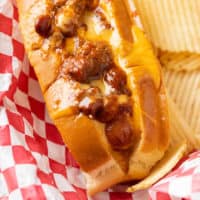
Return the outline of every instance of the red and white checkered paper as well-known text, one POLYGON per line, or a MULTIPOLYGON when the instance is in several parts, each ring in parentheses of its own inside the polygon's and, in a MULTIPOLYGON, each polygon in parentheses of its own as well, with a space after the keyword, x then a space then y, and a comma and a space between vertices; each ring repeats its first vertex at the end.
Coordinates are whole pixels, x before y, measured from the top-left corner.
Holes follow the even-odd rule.
POLYGON ((58 132, 48 116, 38 83, 37 79, 32 68, 29 64, 27 57, 25 53, 18 25, 18 15, 16 6, 14 2, 10 0, 0 0, 0 200, 36 200, 41 200, 45 199, 56 200, 60 200, 64 199, 69 200, 158 200, 183 199, 200 200, 200 152, 196 152, 191 155, 171 173, 148 190, 144 191, 139 191, 132 194, 109 189, 92 197, 87 196, 85 188, 85 180, 78 166, 65 146, 58 132))

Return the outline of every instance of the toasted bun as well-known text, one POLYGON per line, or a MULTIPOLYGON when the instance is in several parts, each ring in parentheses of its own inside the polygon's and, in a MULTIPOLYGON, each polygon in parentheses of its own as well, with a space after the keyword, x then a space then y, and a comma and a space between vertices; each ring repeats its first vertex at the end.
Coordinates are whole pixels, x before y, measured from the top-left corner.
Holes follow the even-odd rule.
MULTIPOLYGON (((147 176, 152 168, 164 155, 168 147, 169 143, 168 117, 167 102, 159 64, 154 54, 151 46, 141 30, 133 24, 135 23, 130 17, 131 10, 128 9, 129 1, 125 2, 120 0, 113 1, 109 1, 100 0, 98 6, 105 16, 112 28, 108 29, 99 29, 100 23, 95 17, 95 11, 87 11, 83 17, 84 21, 88 28, 86 32, 78 31, 78 35, 85 40, 107 42, 111 47, 115 63, 126 73, 128 87, 132 93, 132 110, 133 114, 130 121, 134 134, 134 146, 127 152, 114 150, 108 140, 105 133, 105 124, 90 118, 74 109, 75 94, 82 87, 90 87, 90 84, 83 84, 76 82, 71 84, 63 78, 59 76, 64 55, 73 50, 75 44, 73 38, 63 38, 65 41, 62 45, 62 50, 56 50, 57 46, 61 47, 59 43, 60 35, 55 36, 54 32, 50 37, 45 39, 35 32, 35 23, 39 16, 49 14, 53 8, 53 4, 51 0, 43 0, 39 1, 33 0, 18 0, 21 29, 25 45, 29 58, 38 78, 46 103, 49 113, 59 131, 64 141, 84 172, 87 182, 88 193, 92 195, 97 192, 101 191, 117 183, 129 180, 140 180, 147 176)), ((97 83, 100 89, 103 86, 97 83)), ((65 9, 65 5, 63 5, 63 10, 65 9)))

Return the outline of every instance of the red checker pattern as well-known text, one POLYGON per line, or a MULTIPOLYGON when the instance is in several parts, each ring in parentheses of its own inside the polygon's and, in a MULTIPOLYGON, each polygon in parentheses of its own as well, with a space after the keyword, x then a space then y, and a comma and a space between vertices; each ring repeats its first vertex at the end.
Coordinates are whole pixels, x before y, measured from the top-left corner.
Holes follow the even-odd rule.
POLYGON ((0 146, 2 146, 11 145, 11 141, 10 137, 9 126, 8 125, 0 127, 0 146))
POLYGON ((14 39, 12 40, 13 44, 13 48, 14 46, 13 51, 13 56, 17 57, 19 60, 23 60, 25 54, 24 50, 25 51, 23 44, 14 39))
POLYGON ((4 91, 2 92, 0 92, 0 107, 2 104, 2 100, 6 92, 4 91))
POLYGON ((13 17, 16 21, 18 21, 19 17, 18 10, 16 6, 13 6, 13 12, 14 10, 13 17))
POLYGON ((66 166, 59 163, 51 159, 49 159, 49 161, 50 169, 55 173, 57 173, 63 175, 65 177, 67 177, 66 170, 66 166))
POLYGON ((0 13, 0 31, 8 35, 11 35, 12 33, 12 19, 9 18, 5 16, 0 13))
POLYGON ((40 180, 42 184, 46 184, 56 187, 55 181, 52 173, 46 173, 38 169, 37 173, 38 177, 40 180))
POLYGON ((79 193, 73 192, 64 192, 62 193, 64 197, 66 200, 83 200, 81 199, 80 199, 79 195, 77 194, 79 193))
POLYGON ((34 134, 34 138, 27 136, 25 137, 26 139, 27 144, 31 151, 32 152, 37 152, 43 155, 47 155, 48 153, 47 147, 46 140, 36 134, 34 134))
MULTIPOLYGON (((59 174, 63 176, 67 179, 67 167, 71 166, 79 169, 78 165, 71 155, 67 148, 65 149, 66 155, 65 164, 60 164, 53 159, 48 157, 48 150, 47 141, 51 141, 62 146, 63 142, 56 128, 50 123, 45 121, 45 104, 40 101, 40 97, 31 97, 32 95, 28 93, 30 78, 37 80, 36 76, 32 67, 24 62, 25 53, 23 44, 12 37, 13 20, 18 21, 18 14, 16 6, 13 4, 13 0, 5 0, 0 11, 0 32, 11 38, 12 43, 6 44, 6 40, 2 45, 9 48, 12 47, 12 55, 8 56, 0 52, 0 71, 1 75, 5 73, 13 73, 14 66, 12 66, 12 62, 13 56, 23 63, 23 71, 19 68, 19 78, 12 77, 12 83, 8 91, 0 91, 0 105, 5 107, 6 113, 2 114, 0 111, 0 119, 5 116, 8 120, 8 124, 2 126, 0 121, 0 149, 8 145, 11 146, 12 161, 14 160, 13 166, 4 170, 1 169, 1 162, 0 165, 0 171, 5 179, 5 183, 10 193, 16 189, 20 191, 20 197, 15 196, 17 200, 22 196, 23 199, 46 199, 45 193, 42 187, 47 184, 58 190, 54 178, 54 174, 59 174), (32 164, 37 170, 37 179, 35 183, 25 187, 19 188, 15 167, 20 165, 23 170, 23 166, 28 164, 32 164), (46 136, 41 137, 33 131, 33 124, 37 126, 33 115, 35 115, 41 120, 45 127, 46 136), (22 102, 17 106, 13 96, 15 93, 16 89, 27 96, 23 101, 29 101, 25 103, 30 106, 30 110, 24 107, 22 102), (15 104, 18 112, 11 111, 6 101, 9 101, 15 104), (13 16, 9 17, 4 14, 5 10, 8 10, 13 9, 13 16), (14 127, 17 131, 11 133, 12 129, 8 128, 10 126, 14 127), (11 135, 16 134, 12 139, 15 138, 13 145, 11 141, 11 135), (32 126, 32 132, 30 133, 27 127, 32 126), (24 137, 26 145, 24 146, 24 142, 19 139, 24 137), (35 155, 39 157, 36 163, 35 155), (22 137, 17 137, 20 133, 22 137), (40 160, 40 157, 46 158, 40 160), (25 72, 29 72, 27 76, 25 72)), ((148 200, 168 200, 174 198, 170 196, 168 189, 170 184, 170 180, 174 180, 174 174, 177 177, 192 176, 192 185, 187 187, 191 187, 195 194, 200 192, 199 181, 200 183, 200 177, 199 173, 195 172, 200 166, 200 162, 190 168, 187 164, 200 156, 200 152, 194 152, 174 168, 174 172, 168 174, 163 180, 167 180, 164 184, 158 183, 148 190, 150 195, 148 200)), ((69 187, 69 192, 60 191, 60 194, 67 200, 141 200, 139 197, 137 198, 131 194, 119 192, 111 192, 105 191, 106 195, 106 199, 98 199, 94 196, 93 198, 87 196, 86 190, 75 186, 72 183, 69 187), (73 187, 75 192, 71 191, 73 187)), ((0 200, 9 199, 9 195, 6 197, 0 194, 0 200)), ((56 151, 55 155, 59 156, 59 149, 54 148, 52 152, 56 151)), ((134 12, 134 17, 138 18, 137 12, 134 12)), ((29 176, 31 172, 27 171, 27 176, 29 176)), ((48 192, 53 194, 53 190, 48 192)), ((76 176, 75 180, 79 180, 76 176)), ((81 185, 81 183, 77 183, 77 185, 81 185)))
MULTIPOLYGON (((12 84, 10 86, 8 91, 4 92, 3 96, 2 97, 5 96, 11 99, 13 99, 13 95, 15 94, 16 89, 17 85, 16 87, 17 81, 17 80, 13 75, 12 77, 12 84)), ((1 101, 1 98, 0 99, 1 101)))
POLYGON ((1 198, 0 199, 1 200, 9 200, 8 197, 3 197, 1 198))
POLYGON ((12 73, 12 57, 7 55, 1 54, 0 52, 0 62, 1 60, 0 65, 0 73, 12 73))
POLYGON ((31 78, 35 80, 37 80, 37 79, 36 75, 32 66, 28 66, 30 67, 29 70, 29 74, 30 78, 31 78))
POLYGON ((188 176, 194 173, 194 170, 197 168, 190 168, 190 169, 182 171, 181 172, 179 175, 179 176, 176 176, 178 177, 181 176, 180 177, 184 176, 188 176))
POLYGON ((2 172, 7 183, 7 187, 9 192, 11 192, 16 189, 18 188, 18 186, 16 174, 15 168, 14 166, 10 168, 9 168, 2 172))
POLYGON ((45 199, 45 195, 43 191, 41 186, 39 185, 33 185, 25 188, 21 188, 21 192, 23 199, 28 200, 32 200, 36 199, 39 200, 43 200, 45 199))
POLYGON ((79 165, 78 164, 73 158, 69 151, 67 149, 66 154, 66 165, 73 166, 71 167, 79 168, 79 165))
POLYGON ((115 192, 111 192, 110 195, 110 199, 113 200, 122 200, 120 199, 127 200, 132 200, 132 195, 129 193, 125 193, 115 192))
POLYGON ((166 193, 163 193, 159 192, 155 195, 158 196, 155 198, 162 200, 171 200, 170 195, 166 193))
POLYGON ((85 190, 74 186, 75 189, 78 195, 80 200, 88 200, 86 193, 86 191, 85 190))
MULTIPOLYGON (((152 198, 154 197, 154 194, 156 194, 156 200, 169 199, 184 199, 191 200, 193 199, 192 194, 194 194, 200 191, 199 183, 200 179, 200 155, 198 151, 191 154, 186 158, 188 159, 182 159, 182 164, 180 161, 174 169, 174 171, 170 172, 167 176, 160 181, 154 186, 150 188, 149 192, 152 198), (187 182, 187 186, 184 185, 184 188, 188 187, 191 192, 187 198, 184 197, 182 198, 174 196, 174 194, 170 194, 169 188, 171 183, 174 183, 174 180, 181 178, 180 180, 183 181, 184 177, 187 181, 189 177, 193 178, 192 179, 191 183, 187 182), (159 182, 165 182, 161 184, 159 182), (198 171, 198 173, 196 172, 194 171, 198 171), (166 181, 163 180, 167 179, 166 180, 166 181)), ((177 187, 173 184, 173 188, 177 191, 176 193, 178 194, 178 191, 181 191, 180 185, 177 185, 177 187)))
POLYGON ((36 162, 32 155, 30 151, 27 151, 24 147, 20 146, 13 146, 12 151, 13 149, 13 153, 14 159, 16 164, 36 164, 36 162))
POLYGON ((200 190, 200 186, 199 181, 200 183, 199 179, 200 181, 200 172, 196 174, 194 174, 192 182, 192 190, 195 194, 195 192, 199 192, 200 190))
POLYGON ((18 114, 15 113, 8 110, 7 109, 7 114, 8 120, 10 124, 11 125, 17 130, 22 133, 24 133, 24 123, 22 117, 18 114))
POLYGON ((18 88, 22 91, 27 94, 28 92, 28 77, 22 70, 19 76, 18 84, 18 88))
POLYGON ((154 187, 154 190, 157 190, 161 192, 165 193, 166 190, 167 192, 169 188, 169 184, 167 181, 166 183, 158 184, 157 183, 154 187))
POLYGON ((52 124, 46 123, 46 131, 47 139, 58 144, 64 145, 62 144, 64 144, 62 139, 59 133, 58 132, 57 128, 52 124))
POLYGON ((30 97, 28 97, 31 109, 32 112, 40 119, 44 120, 45 116, 45 104, 29 96, 30 97))
POLYGON ((21 106, 17 105, 16 105, 18 112, 21 113, 22 116, 31 124, 33 124, 33 118, 31 114, 31 111, 21 106))

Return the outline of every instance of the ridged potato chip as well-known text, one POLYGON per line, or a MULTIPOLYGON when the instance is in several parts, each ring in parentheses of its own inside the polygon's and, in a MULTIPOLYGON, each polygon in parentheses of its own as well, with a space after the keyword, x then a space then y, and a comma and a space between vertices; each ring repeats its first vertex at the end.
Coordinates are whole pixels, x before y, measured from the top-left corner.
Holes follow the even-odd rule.
POLYGON ((194 133, 190 126, 189 125, 186 121, 180 110, 177 105, 169 95, 168 94, 168 99, 169 113, 171 130, 170 132, 172 136, 172 146, 176 144, 174 143, 178 143, 178 140, 184 140, 184 138, 186 139, 187 143, 187 153, 195 149, 196 149, 200 148, 200 141, 196 140, 193 133, 194 133))
POLYGON ((190 71, 198 69, 200 69, 200 54, 193 53, 187 52, 179 52, 181 53, 167 52, 169 51, 162 52, 163 51, 159 52, 158 57, 159 58, 161 63, 163 67, 177 71, 190 71))
POLYGON ((198 141, 200 141, 200 71, 187 72, 176 72, 172 70, 170 70, 164 69, 164 77, 167 89, 169 94, 171 98, 176 104, 177 107, 179 108, 182 115, 185 119, 189 126, 192 132, 198 141))
POLYGON ((181 51, 186 51, 200 53, 200 30, 198 25, 200 24, 200 1, 196 0, 132 0, 135 2, 137 10, 141 18, 142 23, 145 31, 155 46, 163 50, 178 52, 181 51))

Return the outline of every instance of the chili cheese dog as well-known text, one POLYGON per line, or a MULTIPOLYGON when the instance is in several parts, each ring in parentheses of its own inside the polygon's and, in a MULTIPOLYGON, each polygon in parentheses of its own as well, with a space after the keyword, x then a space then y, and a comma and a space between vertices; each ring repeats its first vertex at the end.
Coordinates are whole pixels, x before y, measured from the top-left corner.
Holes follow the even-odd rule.
POLYGON ((164 155, 168 147, 169 141, 167 102, 159 63, 154 55, 153 50, 143 33, 135 24, 131 16, 128 1, 117 0, 113 1, 107 0, 30 0, 17 0, 20 17, 20 24, 26 50, 39 81, 50 116, 58 129, 65 143, 80 166, 86 177, 88 193, 93 194, 120 182, 131 180, 140 180, 146 177, 152 168, 164 155))

